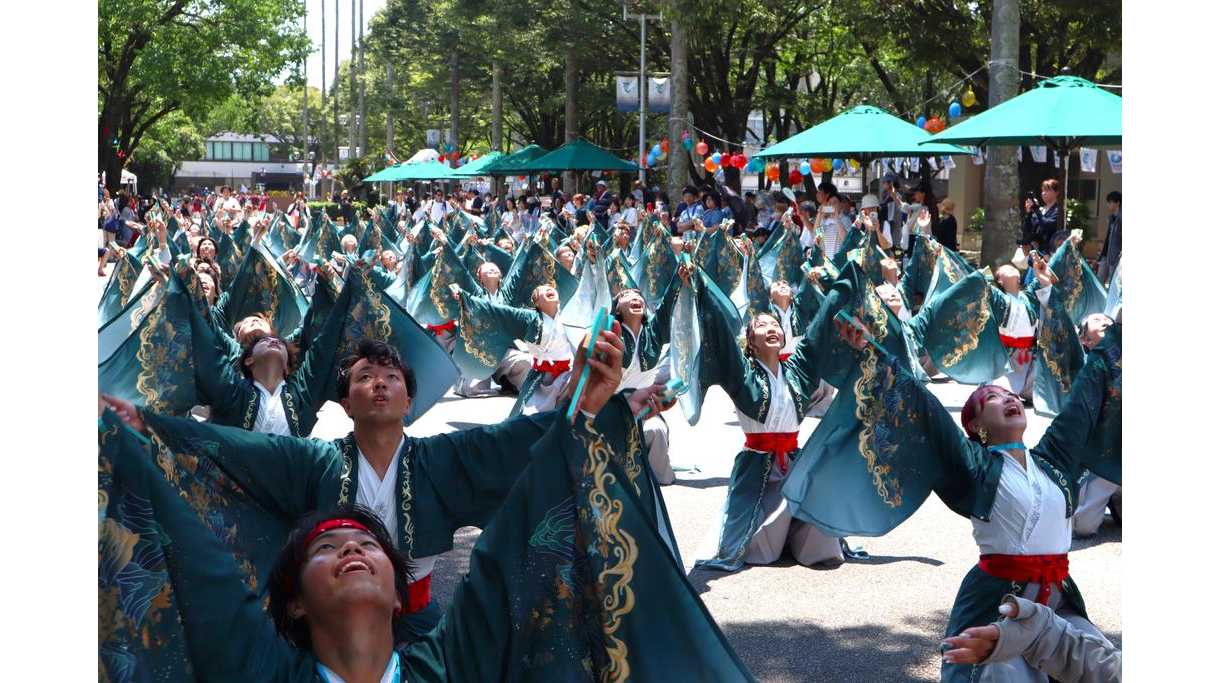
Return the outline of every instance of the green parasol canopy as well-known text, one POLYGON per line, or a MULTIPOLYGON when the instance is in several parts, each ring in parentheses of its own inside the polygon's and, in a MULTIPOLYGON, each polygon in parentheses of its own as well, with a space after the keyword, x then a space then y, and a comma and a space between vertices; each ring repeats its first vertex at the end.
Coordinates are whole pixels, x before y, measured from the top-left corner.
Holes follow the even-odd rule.
POLYGON ((548 153, 546 149, 534 143, 514 153, 502 156, 494 160, 482 169, 483 175, 494 176, 523 175, 521 171, 522 166, 548 153))
POLYGON ((874 106, 860 105, 761 151, 756 156, 764 158, 779 158, 808 157, 853 159, 866 163, 876 158, 897 157, 961 155, 970 154, 968 150, 950 144, 923 144, 933 136, 918 127, 874 106))
POLYGON ((1119 145, 1122 140, 1122 98, 1085 79, 1064 75, 1044 80, 1032 89, 953 126, 931 137, 931 141, 966 145, 989 146, 1043 145, 1062 151, 1081 146, 1119 145))
POLYGON ((377 182, 437 180, 448 180, 457 178, 453 169, 437 161, 430 161, 417 163, 403 163, 389 167, 375 174, 364 179, 365 182, 377 182))
POLYGON ((519 168, 520 173, 535 173, 547 171, 571 171, 598 170, 636 173, 639 169, 636 165, 615 156, 608 151, 585 140, 577 138, 555 150, 528 163, 519 168))
POLYGON ((453 175, 457 177, 476 177, 490 174, 485 172, 487 167, 498 159, 504 156, 501 152, 492 152, 453 170, 453 175))

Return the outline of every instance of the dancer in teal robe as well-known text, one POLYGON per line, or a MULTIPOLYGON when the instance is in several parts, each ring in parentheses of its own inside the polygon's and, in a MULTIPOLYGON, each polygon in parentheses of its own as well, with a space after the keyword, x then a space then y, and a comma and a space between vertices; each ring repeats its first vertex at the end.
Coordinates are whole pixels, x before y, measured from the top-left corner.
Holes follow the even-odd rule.
MULTIPOLYGON (((746 436, 746 445, 736 457, 721 518, 715 550, 711 557, 701 557, 694 566, 732 572, 747 564, 771 564, 788 546, 801 564, 838 563, 844 560, 837 537, 828 537, 802 523, 793 524, 779 491, 790 467, 789 459, 799 454, 797 443, 798 427, 823 379, 849 370, 851 355, 824 353, 818 334, 823 328, 822 319, 841 306, 824 306, 786 361, 778 358, 784 344, 782 326, 767 314, 758 314, 748 324, 745 353, 739 345, 738 332, 742 326, 735 307, 701 270, 691 280, 698 299, 699 367, 688 369, 678 362, 679 371, 698 372, 697 385, 691 390, 702 393, 711 385, 720 385, 731 398, 746 436)), ((887 323, 884 311, 877 312, 882 325, 887 323)), ((675 341, 687 331, 674 329, 675 341)), ((857 266, 851 265, 854 276, 861 277, 857 266)))
MULTIPOLYGON (((1082 622, 1087 616, 1078 590, 1066 574, 1066 554, 1071 542, 1070 528, 1080 474, 1087 469, 1118 482, 1121 475, 1120 425, 1102 417, 1121 392, 1121 337, 1113 327, 1077 377, 1065 407, 1036 446, 1028 450, 1028 464, 1022 467, 1011 453, 1026 451, 1019 438, 1025 427, 1024 411, 1017 397, 998 387, 980 387, 963 408, 962 418, 969 440, 932 394, 909 374, 902 359, 872 343, 863 347, 851 382, 811 437, 784 490, 794 515, 832 534, 883 535, 911 516, 933 490, 951 510, 972 520, 984 559, 1025 554, 1002 549, 1009 541, 1004 527, 992 523, 993 515, 1018 516, 1046 526, 1035 534, 1031 553, 1063 555, 1063 581, 1004 580, 976 566, 963 581, 945 634, 952 635, 992 620, 1002 597, 1008 592, 1047 591, 1052 604, 1082 622), (1058 514, 1016 507, 1028 505, 1000 484, 1010 468, 1037 467, 1041 500, 1058 514), (988 423, 1004 429, 999 438, 986 432, 988 423), (1108 450, 1091 446, 1101 441, 1113 446, 1108 450)), ((973 681, 979 672, 961 664, 942 667, 942 681, 973 681)), ((835 288, 849 290, 853 285, 840 281, 835 288)))
MULTIPOLYGON (((534 445, 530 464, 476 544, 469 568, 441 625, 412 644, 396 644, 400 680, 470 681, 501 680, 662 680, 676 676, 712 681, 753 681, 666 550, 634 493, 630 443, 639 438, 631 404, 615 397, 592 418, 579 414, 574 426, 560 420, 534 445)), ((99 421, 99 515, 103 544, 99 546, 100 621, 99 668, 112 679, 324 681, 316 657, 280 638, 241 566, 147 457, 148 444, 108 412, 99 421), (141 596, 160 596, 145 609, 141 596)))
POLYGON ((1106 311, 1107 292, 1078 251, 1078 237, 1071 237, 1064 242, 1050 259, 1049 263, 1058 280, 1058 286, 1062 289, 1065 309, 1071 320, 1079 321, 1092 314, 1106 311))

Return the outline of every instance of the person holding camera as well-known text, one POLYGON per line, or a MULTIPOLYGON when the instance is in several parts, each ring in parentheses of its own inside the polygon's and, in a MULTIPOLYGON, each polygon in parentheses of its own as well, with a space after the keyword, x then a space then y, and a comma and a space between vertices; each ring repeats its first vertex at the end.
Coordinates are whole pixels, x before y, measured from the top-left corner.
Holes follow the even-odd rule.
POLYGON ((1024 217, 1022 227, 1022 242, 1031 242, 1044 250, 1051 244, 1051 239, 1060 226, 1060 207, 1058 202, 1061 195, 1061 185, 1057 179, 1047 179, 1041 183, 1041 207, 1031 192, 1024 200, 1024 217))

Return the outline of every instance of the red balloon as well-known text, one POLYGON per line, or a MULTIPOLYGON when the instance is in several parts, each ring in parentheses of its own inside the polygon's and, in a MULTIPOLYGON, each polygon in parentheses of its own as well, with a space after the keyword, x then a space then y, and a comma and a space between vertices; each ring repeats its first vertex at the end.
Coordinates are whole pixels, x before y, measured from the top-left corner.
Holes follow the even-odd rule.
POLYGON ((789 181, 789 185, 800 185, 802 182, 802 176, 798 168, 790 170, 788 179, 789 181))
POLYGON ((703 141, 699 141, 695 146, 695 150, 697 154, 701 156, 706 155, 708 151, 708 147, 707 143, 703 141))
POLYGON ((662 139, 661 144, 660 142, 661 148, 663 153, 668 154, 670 147, 668 139, 662 139))

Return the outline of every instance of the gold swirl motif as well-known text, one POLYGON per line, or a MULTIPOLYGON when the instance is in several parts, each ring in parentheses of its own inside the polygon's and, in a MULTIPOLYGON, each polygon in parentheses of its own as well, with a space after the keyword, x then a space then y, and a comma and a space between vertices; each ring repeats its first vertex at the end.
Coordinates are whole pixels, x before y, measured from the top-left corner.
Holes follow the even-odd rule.
POLYGON ((131 331, 137 329, 145 318, 163 298, 164 291, 159 282, 154 281, 142 296, 138 305, 133 308, 129 316, 130 326, 131 331))
POLYGON ((981 334, 990 319, 991 314, 989 285, 984 284, 980 289, 980 296, 973 302, 969 303, 948 327, 959 330, 958 338, 964 334, 965 340, 955 345, 953 349, 941 358, 941 367, 950 368, 958 364, 970 352, 977 348, 981 334))
POLYGON ((414 525, 411 511, 413 496, 413 489, 411 483, 411 464, 414 444, 412 439, 406 437, 403 449, 400 453, 400 507, 402 518, 400 534, 404 542, 400 549, 407 554, 408 558, 414 559, 413 546, 413 539, 414 525))
POLYGON ((878 378, 878 359, 876 351, 871 347, 866 347, 864 351, 865 357, 861 364, 861 375, 855 383, 853 389, 856 400, 856 416, 863 425, 858 437, 859 450, 866 462, 866 467, 873 479, 873 483, 880 499, 891 507, 896 508, 902 505, 901 489, 897 482, 893 482, 892 490, 887 478, 892 468, 888 465, 878 465, 878 457, 873 441, 875 424, 882 418, 885 404, 879 399, 880 388, 878 378))
POLYGON ((341 456, 342 462, 340 476, 340 490, 337 505, 342 506, 350 504, 350 495, 352 480, 352 474, 354 467, 354 457, 352 453, 354 434, 350 433, 343 439, 341 446, 341 456))
POLYGON ((465 350, 482 364, 490 368, 495 368, 500 360, 476 340, 488 324, 473 317, 466 303, 465 295, 459 303, 459 311, 460 311, 458 331, 464 345, 465 350))
POLYGON ((637 542, 630 533, 617 527, 624 508, 621 501, 613 498, 607 489, 617 481, 607 470, 613 455, 612 450, 587 417, 582 416, 585 429, 573 431, 585 448, 588 457, 583 468, 584 475, 593 483, 588 495, 596 532, 596 546, 604 549, 606 563, 598 574, 597 585, 602 593, 602 629, 609 666, 601 672, 600 680, 604 682, 617 682, 629 680, 628 645, 616 635, 623 617, 635 608, 635 596, 631 584, 638 555, 637 542))
POLYGON ((119 293, 119 302, 120 306, 126 306, 128 302, 138 271, 132 266, 125 256, 116 266, 117 274, 116 273, 119 293))
POLYGON ((1052 345, 1055 340, 1055 333, 1063 331, 1052 320, 1050 324, 1044 324, 1039 331, 1036 343, 1039 350, 1041 359, 1050 374, 1057 384, 1061 393, 1065 394, 1070 390, 1072 382, 1053 350, 1052 345))
POLYGON ((1060 279, 1063 286, 1059 289, 1064 293, 1065 309, 1071 314, 1083 292, 1083 270, 1080 259, 1075 249, 1075 245, 1069 241, 1065 255, 1066 277, 1060 279))
POLYGON ((438 314, 446 321, 457 317, 452 308, 455 303, 450 294, 448 285, 455 282, 454 270, 442 248, 442 251, 435 260, 432 271, 432 280, 429 294, 429 298, 438 314))
POLYGON ((246 409, 242 421, 242 428, 246 430, 252 430, 255 423, 256 407, 260 399, 260 394, 255 390, 247 401, 246 409))
POLYGON ((758 415, 761 417, 760 422, 765 422, 767 416, 769 411, 770 395, 770 383, 769 378, 760 376, 761 363, 754 358, 751 357, 747 359, 749 363, 749 368, 752 372, 750 378, 756 381, 761 390, 761 407, 758 415))
POLYGON ((361 275, 367 294, 369 306, 373 316, 372 325, 377 339, 387 343, 391 343, 392 333, 391 317, 389 307, 382 301, 382 293, 372 282, 370 278, 370 271, 362 270, 361 275))
POLYGON ((640 458, 641 446, 640 432, 636 421, 632 420, 628 429, 625 455, 620 459, 620 463, 633 486, 637 495, 641 495, 642 493, 637 480, 642 471, 640 458))
POLYGON ((300 421, 290 389, 285 385, 282 391, 282 400, 288 417, 291 423, 291 428, 294 436, 299 435, 301 431, 300 421))
MULTIPOLYGON (((156 307, 144 321, 144 326, 140 331, 138 337, 139 341, 136 357, 140 369, 136 382, 136 390, 143 399, 145 407, 152 412, 165 412, 168 406, 162 397, 162 386, 155 374, 156 370, 170 363, 170 349, 165 345, 153 344, 153 337, 160 325, 164 324, 169 330, 168 337, 173 338, 175 330, 172 323, 164 319, 164 308, 156 307)), ((183 352, 181 346, 178 353, 183 352)))
POLYGON ((864 302, 859 311, 861 320, 868 327, 870 332, 879 343, 885 339, 888 334, 888 309, 879 296, 872 287, 866 287, 864 291, 864 302))
POLYGON ((268 301, 268 308, 262 312, 268 320, 277 321, 276 315, 279 305, 279 276, 275 269, 268 266, 265 261, 260 259, 256 268, 256 272, 259 278, 258 282, 265 282, 268 301))

